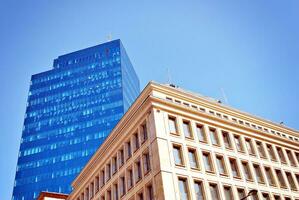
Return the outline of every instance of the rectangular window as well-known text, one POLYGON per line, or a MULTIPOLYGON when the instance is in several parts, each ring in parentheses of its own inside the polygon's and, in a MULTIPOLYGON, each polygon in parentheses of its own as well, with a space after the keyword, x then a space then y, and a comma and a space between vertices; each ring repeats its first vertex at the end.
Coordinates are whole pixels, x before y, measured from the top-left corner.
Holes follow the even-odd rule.
POLYGON ((96 194, 99 190, 99 184, 100 186, 99 180, 99 176, 96 176, 95 179, 95 192, 96 194))
POLYGON ((241 188, 237 188, 237 191, 239 199, 241 199, 245 197, 246 196, 245 189, 241 188))
POLYGON ((218 188, 217 184, 214 184, 210 183, 209 186, 210 193, 211 197, 211 199, 216 200, 221 200, 220 197, 218 188))
POLYGON ((230 149, 232 149, 232 146, 229 134, 228 132, 222 131, 223 140, 224 142, 225 148, 230 149))
POLYGON ((106 166, 106 174, 107 176, 106 179, 107 177, 106 181, 110 180, 111 176, 111 166, 109 162, 106 166))
POLYGON ((108 190, 107 193, 107 200, 112 200, 111 195, 111 190, 108 190))
POLYGON ((143 192, 141 192, 136 196, 138 197, 137 200, 144 200, 144 197, 143 192))
POLYGON ((266 175, 269 185, 275 186, 274 176, 273 175, 272 171, 270 167, 265 167, 265 171, 266 175))
POLYGON ((291 151, 290 150, 286 150, 287 155, 291 165, 294 166, 296 166, 295 160, 291 151))
POLYGON ((274 150, 271 144, 267 144, 267 149, 271 160, 276 161, 277 160, 275 155, 274 150))
POLYGON ((129 159, 132 155, 131 147, 131 143, 129 140, 126 144, 127 152, 127 159, 129 159))
POLYGON ((182 151, 181 146, 175 145, 173 147, 173 153, 175 164, 179 166, 183 166, 184 165, 182 151))
POLYGON ((117 171, 117 157, 116 156, 112 158, 112 172, 114 175, 117 171))
POLYGON ((205 200, 205 198, 203 190, 203 185, 201 181, 194 181, 194 188, 195 192, 196 200, 205 200))
POLYGON ((139 141, 138 133, 134 133, 133 135, 134 147, 134 151, 138 150, 140 146, 139 141))
POLYGON ((118 183, 114 184, 113 191, 113 200, 118 200, 119 199, 118 192, 118 184, 116 184, 118 183))
POLYGON ((132 188, 133 186, 133 173, 132 169, 128 169, 127 172, 127 183, 128 189, 132 188))
POLYGON ((146 190, 146 198, 147 196, 146 200, 154 200, 154 193, 152 185, 147 185, 146 190))
POLYGON ((140 160, 139 160, 135 162, 135 182, 138 182, 142 177, 142 173, 140 160))
POLYGON ((180 178, 178 179, 179 183, 180 199, 181 200, 189 200, 189 193, 188 188, 187 179, 183 178, 180 178))
POLYGON ((253 165, 255 172, 256 178, 259 183, 264 183, 264 177, 263 177, 261 169, 259 165, 257 164, 253 164, 253 165))
POLYGON ((177 127, 176 118, 174 117, 169 117, 168 120, 170 133, 174 134, 178 134, 177 127))
POLYGON ((236 145, 237 151, 242 152, 244 152, 244 149, 241 141, 241 137, 237 135, 234 135, 234 140, 236 145))
POLYGON ((151 169, 150 159, 149 152, 145 152, 147 153, 143 153, 143 169, 145 174, 147 174, 151 169))
POLYGON ((146 121, 145 123, 141 125, 141 129, 142 143, 143 143, 148 139, 148 135, 146 121))
POLYGON ((206 152, 201 153, 203 154, 203 159, 205 170, 208 172, 214 172, 214 170, 212 162, 210 153, 206 152))
POLYGON ((286 163, 286 161, 282 148, 278 147, 276 147, 278 155, 279 155, 280 160, 282 163, 286 163))
POLYGON ((101 187, 103 187, 105 183, 105 170, 103 170, 105 169, 101 170, 101 187))
POLYGON ((223 188, 224 192, 225 200, 233 200, 234 198, 233 197, 232 190, 230 186, 224 186, 223 188))
POLYGON ((210 128, 209 127, 210 139, 211 137, 211 142, 213 145, 217 145, 218 146, 219 145, 219 141, 216 129, 210 128))
POLYGON ((191 126, 189 121, 185 121, 184 119, 183 124, 183 132, 186 138, 193 138, 192 131, 191 130, 191 126))
POLYGON ((123 175, 120 179, 120 194, 121 196, 125 195, 126 191, 125 177, 123 175))
POLYGON ((90 186, 90 197, 91 199, 94 195, 94 182, 92 182, 90 186))
POLYGON ((256 145, 259 153, 259 156, 262 158, 266 158, 266 156, 262 142, 256 141, 256 145))
POLYGON ((295 183, 295 182, 291 173, 289 172, 285 172, 289 185, 290 186, 292 190, 297 190, 295 183))
POLYGON ((240 174, 237 163, 236 159, 229 159, 230 164, 233 177, 236 178, 240 178, 240 174))
POLYGON ((225 162, 223 156, 219 155, 216 155, 217 166, 219 174, 222 175, 226 175, 228 174, 225 166, 225 162))
POLYGON ((202 142, 207 142, 206 135, 204 131, 204 129, 203 125, 197 124, 196 127, 197 136, 199 141, 202 142))
POLYGON ((255 155, 255 153, 254 148, 252 144, 251 139, 247 138, 246 137, 245 142, 247 150, 250 155, 255 155))
POLYGON ((243 170, 245 177, 246 180, 251 181, 253 180, 253 177, 249 166, 248 162, 242 161, 243 170))
POLYGON ((282 173, 281 170, 277 169, 275 170, 277 178, 279 182, 280 187, 284 188, 288 187, 286 185, 286 182, 285 181, 282 173))
POLYGON ((197 160, 196 150, 194 149, 188 149, 188 154, 190 167, 193 169, 198 169, 199 167, 198 158, 197 160))
POLYGON ((120 150, 119 151, 119 164, 121 167, 124 163, 124 150, 122 149, 120 150))

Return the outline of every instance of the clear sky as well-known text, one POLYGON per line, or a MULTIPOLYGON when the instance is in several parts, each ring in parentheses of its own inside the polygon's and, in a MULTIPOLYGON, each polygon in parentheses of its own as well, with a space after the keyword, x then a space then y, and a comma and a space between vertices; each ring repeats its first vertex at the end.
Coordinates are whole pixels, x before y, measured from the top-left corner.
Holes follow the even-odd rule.
POLYGON ((167 67, 170 72, 172 82, 186 89, 219 99, 223 99, 221 89, 225 91, 229 105, 276 122, 283 121, 288 126, 299 129, 298 115, 299 111, 299 93, 298 89, 299 81, 299 1, 228 0, 194 1, 189 0, 181 1, 173 0, 153 1, 134 0, 130 1, 100 0, 81 1, 65 0, 28 0, 24 1, 8 0, 0 0, 0 126, 0 199, 7 200, 11 198, 12 189, 30 78, 32 74, 51 69, 53 59, 60 55, 104 42, 111 32, 113 39, 121 39, 140 78, 142 89, 151 79, 163 83, 167 82, 167 67))

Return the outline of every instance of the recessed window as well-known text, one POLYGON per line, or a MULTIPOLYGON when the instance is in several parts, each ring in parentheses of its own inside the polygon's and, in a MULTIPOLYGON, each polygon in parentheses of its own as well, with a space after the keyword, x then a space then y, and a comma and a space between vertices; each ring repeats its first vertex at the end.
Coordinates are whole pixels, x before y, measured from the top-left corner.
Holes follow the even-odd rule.
POLYGON ((134 133, 133 136, 134 149, 135 151, 140 147, 138 133, 134 133))
POLYGON ((237 135, 234 135, 235 144, 236 144, 237 151, 241 152, 245 151, 244 150, 241 140, 241 137, 237 135))
POLYGON ((111 195, 111 190, 108 190, 107 193, 107 200, 112 200, 111 195))
POLYGON ((276 161, 277 160, 275 155, 274 150, 271 144, 267 144, 266 147, 267 145, 267 149, 271 160, 276 161))
POLYGON ((237 191, 239 199, 241 199, 245 197, 246 196, 245 189, 241 188, 237 188, 237 191))
POLYGON ((280 160, 282 163, 286 163, 286 159, 283 152, 282 148, 278 147, 276 147, 278 155, 279 155, 280 160))
POLYGON ((173 153, 175 164, 179 166, 183 166, 184 165, 182 151, 181 146, 177 145, 174 145, 173 148, 173 153))
POLYGON ((207 141, 205 131, 204 133, 204 129, 203 125, 197 124, 196 127, 197 136, 199 141, 202 142, 206 142, 207 141))
POLYGON ((111 165, 109 162, 106 166, 106 177, 107 175, 106 179, 107 177, 106 181, 110 180, 111 176, 111 165))
POLYGON ((103 170, 105 169, 101 170, 101 187, 103 187, 105 183, 105 170, 103 170))
POLYGON ((255 172, 256 178, 259 183, 264 183, 264 177, 263 177, 261 169, 259 165, 257 164, 253 164, 253 165, 255 172))
POLYGON ((214 172, 214 170, 212 162, 210 153, 206 152, 201 153, 203 154, 203 159, 205 170, 208 172, 214 172))
POLYGON ((141 192, 137 194, 137 200, 144 200, 144 197, 143 192, 141 192))
POLYGON ((266 175, 269 185, 275 186, 276 185, 274 179, 274 177, 272 171, 270 167, 265 167, 265 171, 266 175))
POLYGON ((124 163, 124 151, 125 150, 121 149, 119 151, 119 164, 121 167, 124 163))
POLYGON ((247 150, 250 155, 255 155, 254 147, 253 147, 251 139, 247 138, 246 137, 245 142, 247 150))
POLYGON ((291 173, 289 172, 285 172, 287 179, 292 190, 297 190, 295 182, 291 173))
POLYGON ((210 193, 211 197, 211 199, 216 200, 221 200, 220 197, 218 188, 217 184, 214 184, 210 183, 209 186, 210 193))
POLYGON ((183 124, 183 132, 186 138, 193 138, 192 131, 191 130, 191 126, 189 121, 185 121, 184 119, 183 124))
POLYGON ((291 165, 294 166, 296 166, 295 160, 291 151, 290 150, 286 150, 287 155, 291 165))
POLYGON ((131 142, 129 140, 126 144, 127 155, 127 159, 131 158, 132 154, 131 146, 131 142))
POLYGON ((190 167, 193 169, 198 169, 199 167, 198 158, 197 160, 196 150, 194 149, 190 149, 189 147, 188 151, 188 155, 190 167))
POLYGON ((114 175, 117 171, 117 158, 115 155, 112 159, 112 172, 114 175))
POLYGON ((204 191, 203 193, 204 189, 203 191, 203 185, 201 181, 196 181, 198 180, 194 181, 194 188, 195 192, 196 200, 205 200, 204 191))
POLYGON ((119 199, 118 192, 118 184, 116 184, 118 183, 114 184, 113 189, 113 200, 118 200, 119 199))
POLYGON ((217 166, 219 174, 222 175, 226 175, 228 174, 225 166, 225 162, 223 156, 219 155, 216 155, 217 166))
POLYGON ((141 125, 141 135, 142 143, 143 143, 148 139, 148 135, 146 121, 145 123, 141 125))
POLYGON ((253 180, 253 177, 249 166, 248 162, 242 161, 243 170, 246 180, 251 181, 253 180))
POLYGON ((217 146, 219 145, 219 141, 216 129, 210 128, 209 127, 209 131, 210 135, 209 133, 211 139, 211 143, 214 145, 218 145, 217 146))
POLYGON ((223 140, 224 142, 225 148, 230 149, 232 148, 232 146, 229 134, 228 132, 222 131, 223 140))
POLYGON ((145 152, 144 154, 143 152, 143 169, 145 174, 147 174, 151 169, 150 159, 149 152, 145 152))
POLYGON ((233 199, 232 188, 229 186, 224 186, 223 188, 224 192, 225 200, 233 200, 234 198, 233 199))
POLYGON ((174 134, 178 134, 177 127, 176 118, 174 117, 169 117, 168 120, 170 133, 174 134))
POLYGON ((95 179, 95 192, 96 194, 99 190, 99 186, 100 184, 99 180, 100 182, 99 177, 100 176, 96 176, 95 179))
POLYGON ((266 158, 266 156, 262 142, 256 141, 257 148, 259 153, 259 156, 262 158, 266 158))
POLYGON ((142 177, 142 173, 140 160, 137 160, 135 163, 135 182, 138 182, 142 177))
POLYGON ((280 187, 285 188, 287 187, 286 184, 285 180, 281 171, 282 170, 277 169, 275 170, 277 178, 279 182, 280 187))
POLYGON ((189 199, 189 194, 187 180, 186 178, 179 178, 178 180, 179 184, 180 198, 182 200, 189 200, 190 198, 189 199))
POLYGON ((127 172, 127 183, 128 189, 132 188, 133 186, 133 173, 132 169, 128 169, 127 172))
POLYGON ((120 177, 120 194, 121 196, 125 195, 126 191, 125 176, 121 176, 123 177, 120 177))
POLYGON ((230 163, 232 174, 234 178, 240 178, 240 174, 237 163, 236 159, 230 159, 230 163))
POLYGON ((146 188, 146 200, 154 200, 154 193, 152 185, 147 185, 146 188))

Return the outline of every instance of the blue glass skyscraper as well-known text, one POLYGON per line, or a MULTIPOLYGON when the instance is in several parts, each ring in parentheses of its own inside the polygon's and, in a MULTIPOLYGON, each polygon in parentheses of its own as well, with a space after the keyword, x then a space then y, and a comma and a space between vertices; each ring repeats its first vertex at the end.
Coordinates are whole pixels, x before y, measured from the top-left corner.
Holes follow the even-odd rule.
POLYGON ((70 184, 104 140, 138 95, 140 90, 139 85, 139 80, 120 40, 115 40, 106 43, 60 56, 54 60, 53 69, 32 76, 24 123, 13 192, 13 200, 27 200, 35 199, 41 191, 50 191, 67 193, 71 191, 70 184))

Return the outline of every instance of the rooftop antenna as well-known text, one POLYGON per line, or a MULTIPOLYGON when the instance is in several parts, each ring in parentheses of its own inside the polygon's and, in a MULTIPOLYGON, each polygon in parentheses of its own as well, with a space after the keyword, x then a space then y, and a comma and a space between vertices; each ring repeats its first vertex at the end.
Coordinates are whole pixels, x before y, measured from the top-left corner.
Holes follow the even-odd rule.
POLYGON ((106 38, 107 38, 107 42, 110 42, 112 39, 112 35, 113 34, 109 33, 106 38))
POLYGON ((225 103, 228 104, 228 100, 224 90, 225 89, 221 88, 221 92, 225 103))

